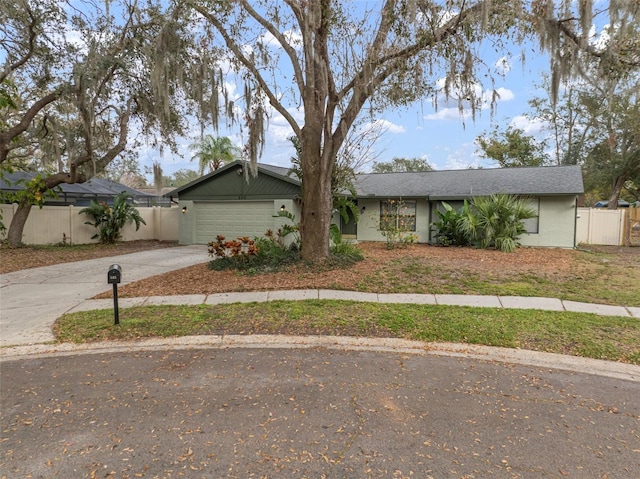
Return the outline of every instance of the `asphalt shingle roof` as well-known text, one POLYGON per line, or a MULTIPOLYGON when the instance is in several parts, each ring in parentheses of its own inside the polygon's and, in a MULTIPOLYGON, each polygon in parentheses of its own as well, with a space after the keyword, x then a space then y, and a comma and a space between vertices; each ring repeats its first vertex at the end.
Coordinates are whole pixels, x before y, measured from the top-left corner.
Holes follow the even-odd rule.
POLYGON ((479 169, 401 173, 360 174, 356 176, 355 186, 358 197, 428 197, 432 199, 450 199, 489 195, 499 193, 526 195, 537 195, 579 194, 584 192, 582 176, 580 166, 573 166, 479 169))
MULTIPOLYGON (((115 196, 125 190, 130 196, 152 196, 111 180, 99 178, 92 178, 86 182, 73 184, 62 183, 59 187, 62 192, 68 195, 76 197, 96 197, 115 196)), ((4 178, 0 178, 0 189, 8 191, 18 191, 24 189, 23 183, 16 183, 19 181, 27 181, 33 179, 37 174, 32 172, 15 171, 10 173, 4 172, 4 178)))
MULTIPOLYGON (((457 199, 501 193, 536 196, 553 195, 571 195, 584 193, 584 188, 580 166, 567 166, 478 169, 396 173, 358 174, 355 179, 355 188, 358 197, 377 197, 381 198, 400 197, 426 197, 435 200, 457 199)), ((298 183, 296 175, 288 175, 289 168, 259 163, 259 170, 298 183)), ((214 176, 236 164, 235 162, 173 191, 174 195, 214 176)))

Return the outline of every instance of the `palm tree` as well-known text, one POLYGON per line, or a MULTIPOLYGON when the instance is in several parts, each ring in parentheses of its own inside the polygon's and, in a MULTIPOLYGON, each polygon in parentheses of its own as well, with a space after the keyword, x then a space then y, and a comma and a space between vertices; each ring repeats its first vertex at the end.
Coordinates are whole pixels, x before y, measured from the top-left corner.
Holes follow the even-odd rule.
POLYGON ((240 157, 241 150, 232 144, 230 138, 226 137, 220 137, 216 138, 212 135, 206 134, 200 141, 189 146, 189 150, 195 153, 191 160, 197 159, 199 163, 199 169, 200 175, 204 175, 206 169, 212 172, 222 167, 226 163, 232 162, 240 157))
POLYGON ((490 196, 476 197, 472 199, 470 208, 466 210, 461 222, 462 231, 470 237, 479 248, 488 248, 494 246, 502 252, 511 252, 516 249, 518 237, 526 232, 523 220, 535 217, 537 212, 529 206, 529 200, 506 194, 495 194, 490 196))
POLYGON ((98 203, 92 200, 90 202, 90 206, 79 211, 78 214, 84 214, 92 218, 94 221, 86 221, 84 223, 95 227, 98 231, 92 238, 98 238, 101 244, 114 244, 122 238, 122 230, 126 224, 135 223, 136 231, 139 230, 141 224, 146 224, 140 213, 129 200, 128 194, 124 191, 115 196, 111 207, 104 202, 98 203))

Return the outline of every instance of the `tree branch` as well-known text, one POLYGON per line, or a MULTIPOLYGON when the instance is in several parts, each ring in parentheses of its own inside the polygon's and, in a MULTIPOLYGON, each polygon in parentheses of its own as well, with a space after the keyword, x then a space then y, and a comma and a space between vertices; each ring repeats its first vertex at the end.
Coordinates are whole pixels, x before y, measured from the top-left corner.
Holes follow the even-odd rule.
MULTIPOLYGON (((287 54, 291 62, 297 84, 302 92, 304 85, 304 78, 302 74, 302 69, 298 61, 295 49, 288 43, 284 35, 254 9, 247 0, 242 0, 241 4, 249 14, 253 18, 269 32, 274 36, 287 54)), ((284 2, 289 5, 295 13, 295 10, 289 1, 284 2)), ((295 18, 298 18, 297 13, 295 18)))
MULTIPOLYGON (((606 52, 600 51, 591 45, 582 41, 580 36, 575 32, 562 20, 550 20, 550 22, 556 24, 560 32, 574 44, 578 48, 594 57, 602 59, 606 57, 606 52)), ((616 59, 628 67, 633 68, 640 67, 640 51, 635 60, 630 60, 616 54, 616 59)))
POLYGON ((239 61, 250 71, 252 75, 269 99, 270 103, 287 121, 298 136, 300 128, 293 116, 287 111, 271 90, 256 66, 242 51, 240 46, 226 31, 223 24, 213 15, 207 10, 200 5, 194 4, 193 8, 208 21, 209 21, 222 37, 228 47, 239 61))
MULTIPOLYGON (((402 49, 379 58, 368 58, 368 69, 373 72, 378 68, 390 62, 396 62, 396 60, 405 60, 415 55, 416 53, 434 46, 455 35, 462 22, 474 14, 478 13, 481 9, 484 2, 480 2, 462 11, 439 29, 429 35, 425 34, 414 43, 402 49)), ((366 78, 367 71, 363 68, 348 84, 344 86, 339 95, 342 99, 358 83, 362 83, 366 78)))
POLYGON ((19 60, 14 63, 9 65, 4 71, 0 72, 0 84, 13 72, 25 64, 33 55, 35 48, 35 40, 37 35, 35 30, 38 23, 38 21, 30 8, 26 5, 25 5, 28 14, 31 20, 27 28, 29 33, 28 48, 26 53, 19 60))
POLYGON ((9 152, 12 148, 11 143, 14 139, 27 130, 30 124, 38 113, 49 104, 57 100, 62 94, 62 90, 61 88, 49 94, 37 101, 27 110, 18 124, 4 131, 0 132, 0 165, 6 160, 9 152))
MULTIPOLYGON (((471 16, 479 12, 483 5, 482 1, 462 11, 439 29, 429 35, 424 35, 416 42, 396 52, 383 56, 378 59, 372 57, 369 62, 340 92, 341 97, 347 96, 348 91, 352 90, 351 98, 341 117, 340 122, 334 132, 334 142, 341 143, 340 137, 345 135, 340 133, 350 128, 364 104, 378 87, 390 76, 407 60, 421 51, 434 46, 454 36, 458 31, 462 22, 471 16), (373 72, 384 66, 377 74, 373 72)), ((394 2, 390 1, 388 5, 392 7, 394 2)))

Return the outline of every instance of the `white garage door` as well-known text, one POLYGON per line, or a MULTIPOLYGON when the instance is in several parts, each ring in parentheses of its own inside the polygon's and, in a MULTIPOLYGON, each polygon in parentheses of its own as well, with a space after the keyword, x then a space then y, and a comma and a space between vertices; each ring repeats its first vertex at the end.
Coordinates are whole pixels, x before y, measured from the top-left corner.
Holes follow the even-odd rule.
POLYGON ((274 224, 273 213, 273 201, 251 202, 201 203, 195 203, 196 221, 196 244, 205 244, 214 240, 216 236, 222 235, 229 239, 246 236, 252 238, 258 236, 263 236, 267 229, 272 229, 274 224))

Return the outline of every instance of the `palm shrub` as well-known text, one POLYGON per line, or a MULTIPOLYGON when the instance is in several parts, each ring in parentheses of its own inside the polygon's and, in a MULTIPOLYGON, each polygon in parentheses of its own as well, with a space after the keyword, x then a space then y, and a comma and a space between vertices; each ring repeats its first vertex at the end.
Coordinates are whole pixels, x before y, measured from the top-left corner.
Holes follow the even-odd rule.
POLYGON ((518 245, 517 241, 519 236, 527 231, 522 221, 536 216, 536 212, 529 206, 526 199, 506 194, 495 194, 495 195, 473 198, 471 205, 462 217, 460 225, 462 229, 476 246, 482 248, 494 247, 503 252, 513 252, 518 245))
POLYGON ((99 203, 92 200, 90 206, 79 211, 79 214, 85 214, 93 218, 93 221, 87 221, 84 223, 95 227, 98 231, 91 239, 99 238, 100 243, 107 244, 113 244, 120 240, 122 235, 122 230, 126 224, 135 223, 137 232, 142 224, 146 224, 139 212, 128 200, 128 196, 126 192, 122 192, 114 197, 113 206, 111 207, 104 201, 99 203))
POLYGON ((333 262, 339 265, 346 267, 356 262, 365 259, 361 251, 355 244, 348 242, 344 242, 339 227, 335 224, 330 224, 330 234, 331 244, 330 249, 333 262))
POLYGON ((462 224, 462 220, 469 210, 468 202, 465 200, 464 205, 456 211, 449 203, 442 202, 442 206, 445 211, 436 210, 438 221, 431 223, 437 230, 435 237, 438 244, 445 246, 455 245, 460 246, 465 246, 469 244, 470 240, 468 235, 464 229, 462 224))

